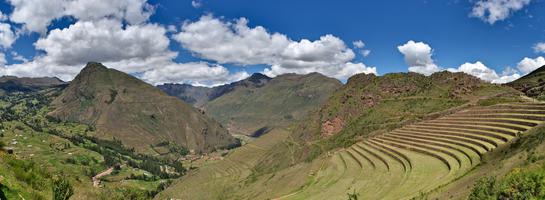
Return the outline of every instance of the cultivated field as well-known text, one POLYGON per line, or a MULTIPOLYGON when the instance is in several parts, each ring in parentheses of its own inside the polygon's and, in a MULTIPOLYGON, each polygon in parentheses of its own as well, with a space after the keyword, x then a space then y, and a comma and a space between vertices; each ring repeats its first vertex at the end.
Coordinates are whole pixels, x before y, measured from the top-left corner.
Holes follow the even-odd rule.
POLYGON ((510 103, 483 107, 479 106, 466 109, 446 116, 409 125, 384 134, 372 136, 348 148, 328 153, 310 163, 300 163, 286 169, 259 176, 252 176, 253 165, 258 161, 262 151, 272 147, 287 136, 280 134, 274 137, 269 134, 244 147, 221 161, 210 165, 192 176, 181 179, 179 183, 163 192, 159 197, 178 197, 200 199, 224 197, 230 199, 246 198, 259 199, 347 199, 347 193, 358 194, 361 199, 408 199, 419 196, 461 177, 479 164, 484 154, 522 134, 545 120, 545 104, 537 103, 510 103), (256 159, 240 159, 244 155, 256 159), (203 183, 195 180, 207 180, 211 182, 203 183), (201 187, 201 192, 194 190, 201 187), (245 154, 252 151, 254 154, 245 154))

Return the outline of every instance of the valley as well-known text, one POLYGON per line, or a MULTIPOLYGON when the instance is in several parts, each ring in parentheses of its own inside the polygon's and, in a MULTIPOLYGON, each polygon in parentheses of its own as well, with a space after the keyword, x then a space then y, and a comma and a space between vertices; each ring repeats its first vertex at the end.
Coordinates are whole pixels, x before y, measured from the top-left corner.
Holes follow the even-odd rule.
MULTIPOLYGON (((372 75, 356 75, 340 88, 329 92, 329 97, 303 117, 288 123, 277 123, 261 135, 248 135, 251 139, 232 149, 218 149, 208 152, 197 152, 186 144, 167 140, 138 147, 117 135, 105 136, 109 131, 96 125, 95 118, 76 121, 52 116, 65 100, 61 100, 76 82, 60 86, 54 85, 34 90, 12 90, 2 96, 2 138, 4 151, 0 152, 2 160, 1 182, 3 195, 9 198, 47 199, 53 193, 44 183, 56 180, 68 180, 74 189, 73 199, 85 199, 93 197, 100 199, 212 199, 344 199, 350 195, 365 199, 424 199, 446 195, 461 198, 473 193, 470 186, 480 181, 485 169, 496 168, 490 165, 491 160, 500 163, 522 153, 535 155, 538 150, 522 150, 512 145, 540 134, 545 117, 545 104, 526 96, 522 93, 507 86, 486 83, 465 74, 444 72, 426 76, 414 74, 389 74, 379 77, 372 75), (501 154, 507 148, 515 148, 513 155, 501 154)), ((107 85, 93 86, 92 93, 79 93, 103 100, 96 103, 115 106, 119 98, 127 102, 128 94, 111 99, 99 97, 103 87, 112 87, 107 85)), ((249 88, 243 87, 234 89, 216 98, 253 99, 262 95, 261 89, 255 89, 244 98, 238 96, 249 88)), ((93 110, 93 115, 111 111, 98 109, 102 107, 87 103, 77 111, 93 110)), ((516 166, 528 166, 522 160, 495 172, 505 175, 516 166)), ((116 77, 116 83, 112 84, 116 90, 131 90, 116 77)), ((105 68, 93 66, 90 73, 106 73, 105 68)), ((532 157, 532 166, 542 162, 542 156, 532 157)), ((274 78, 258 88, 267 88, 274 78)), ((88 83, 78 85, 77 88, 87 88, 88 83)), ((257 114, 253 111, 239 110, 239 112, 257 114)), ((78 114, 70 114, 67 116, 89 116, 78 114)), ((290 95, 281 95, 288 100, 290 95)))

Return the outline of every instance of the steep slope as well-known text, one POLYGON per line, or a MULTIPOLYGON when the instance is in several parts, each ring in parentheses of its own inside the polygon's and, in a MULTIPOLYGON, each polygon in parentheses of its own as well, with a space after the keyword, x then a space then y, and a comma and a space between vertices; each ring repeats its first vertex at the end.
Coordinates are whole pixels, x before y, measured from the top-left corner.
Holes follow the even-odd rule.
POLYGON ((135 148, 138 152, 152 153, 150 146, 166 141, 172 142, 197 152, 207 152, 219 148, 225 148, 238 143, 222 126, 189 105, 173 97, 167 95, 158 89, 136 78, 116 70, 107 68, 99 63, 89 63, 85 67, 63 92, 63 93, 52 102, 52 110, 48 115, 63 121, 71 121, 85 123, 96 127, 98 137, 120 140, 124 145, 135 148))
MULTIPOLYGON (((285 126, 306 116, 309 111, 316 108, 328 98, 336 90, 341 87, 341 83, 335 79, 326 77, 317 73, 313 73, 305 75, 287 74, 281 75, 269 81, 261 87, 254 87, 250 86, 240 87, 218 97, 204 105, 206 112, 225 126, 233 133, 255 136, 262 135, 272 128, 280 126, 285 126)), ((252 79, 245 80, 253 83, 252 79)))
POLYGON ((413 73, 395 73, 382 76, 359 74, 350 78, 346 85, 333 94, 331 98, 316 112, 298 126, 294 133, 298 134, 293 138, 300 138, 299 143, 313 145, 305 145, 300 152, 303 158, 311 159, 325 151, 339 147, 348 147, 359 139, 374 134, 394 129, 406 124, 416 122, 425 118, 436 117, 454 111, 450 109, 464 105, 477 104, 492 104, 498 101, 518 101, 520 93, 512 88, 486 83, 475 77, 462 73, 440 72, 429 76, 413 73))
POLYGON ((268 82, 271 78, 259 73, 256 73, 251 76, 243 80, 224 85, 218 86, 211 88, 196 86, 185 84, 168 84, 158 85, 157 87, 169 95, 177 97, 194 106, 200 108, 208 102, 213 100, 223 95, 233 91, 238 88, 258 88, 262 86, 268 82))
MULTIPOLYGON (((208 166, 180 180, 159 195, 156 199, 178 198, 185 199, 345 199, 347 193, 353 193, 364 199, 410 199, 435 190, 460 178, 483 165, 481 161, 486 158, 490 151, 501 150, 521 136, 525 136, 545 121, 545 104, 525 103, 512 103, 469 107, 441 117, 412 124, 381 134, 374 135, 362 140, 351 146, 330 152, 310 162, 297 163, 285 169, 263 174, 255 174, 255 168, 261 158, 267 158, 267 151, 274 150, 279 143, 289 143, 289 135, 281 132, 267 135, 234 152, 222 161, 208 166)), ((441 199, 449 198, 446 194, 441 199)))
POLYGON ((527 96, 535 98, 539 100, 545 100, 545 66, 543 66, 526 75, 512 82, 508 83, 506 84, 526 94, 527 96))
MULTIPOLYGON (((224 182, 215 178, 217 192, 199 193, 195 187, 203 187, 194 181, 181 180, 163 193, 165 197, 215 198, 209 195, 227 195, 226 199, 261 199, 281 197, 287 199, 344 199, 347 193, 356 192, 364 197, 372 199, 387 195, 388 199, 408 198, 429 191, 461 176, 480 162, 481 155, 511 139, 520 132, 529 129, 544 119, 531 112, 541 112, 542 104, 537 111, 516 110, 517 102, 524 101, 519 92, 509 87, 486 83, 475 77, 462 73, 439 72, 429 76, 412 73, 398 73, 381 76, 359 74, 350 78, 347 84, 336 91, 318 110, 302 121, 282 140, 260 152, 258 158, 243 166, 234 166, 229 177, 236 177, 224 182), (510 101, 514 106, 485 107, 510 101), (472 117, 471 113, 479 113, 483 109, 492 114, 472 117), (436 131, 449 128, 450 130, 440 133, 436 131), (513 118, 504 113, 515 113, 513 118), (186 188, 191 194, 185 197, 186 188)), ((222 167, 212 167, 211 171, 197 173, 190 179, 202 181, 210 180, 200 173, 213 174, 222 167)), ((529 107, 533 105, 519 105, 529 107)))
POLYGON ((21 92, 26 92, 35 91, 51 87, 61 87, 66 85, 66 83, 59 79, 54 77, 47 77, 31 78, 23 77, 21 78, 13 76, 2 76, 0 79, 0 94, 4 93, 21 92))

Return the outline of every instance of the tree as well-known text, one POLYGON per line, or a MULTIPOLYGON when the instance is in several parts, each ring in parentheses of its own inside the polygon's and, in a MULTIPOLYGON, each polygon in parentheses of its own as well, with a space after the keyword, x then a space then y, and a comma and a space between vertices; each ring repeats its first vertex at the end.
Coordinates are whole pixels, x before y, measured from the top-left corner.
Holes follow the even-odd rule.
POLYGON ((74 190, 72 186, 68 180, 64 177, 59 177, 53 181, 53 188, 52 186, 53 194, 53 200, 67 200, 74 194, 74 190))

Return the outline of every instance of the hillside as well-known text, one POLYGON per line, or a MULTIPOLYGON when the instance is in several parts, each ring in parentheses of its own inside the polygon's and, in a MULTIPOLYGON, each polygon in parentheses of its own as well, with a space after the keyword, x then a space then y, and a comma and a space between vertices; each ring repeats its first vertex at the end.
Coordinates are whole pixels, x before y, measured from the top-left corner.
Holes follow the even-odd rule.
POLYGON ((2 76, 0 79, 0 96, 6 93, 21 92, 26 92, 35 91, 47 88, 54 87, 61 87, 68 84, 57 78, 51 77, 30 78, 24 77, 21 78, 12 76, 2 76))
MULTIPOLYGON (((536 115, 516 108, 526 106, 531 109, 532 105, 521 104, 520 92, 508 87, 486 83, 472 76, 462 73, 439 72, 429 76, 412 73, 398 73, 381 76, 359 74, 350 78, 346 84, 332 94, 320 108, 293 128, 282 131, 287 133, 258 139, 236 154, 229 155, 226 160, 210 166, 179 181, 159 195, 158 199, 171 197, 182 198, 265 199, 267 198, 296 199, 345 198, 347 193, 357 193, 365 199, 373 199, 384 195, 386 199, 410 198, 428 192, 461 176, 478 165, 483 154, 514 138, 519 132, 530 129, 542 121, 541 115, 529 118, 524 115, 536 115), (214 176, 214 188, 207 188, 207 192, 201 191, 202 185, 196 183, 209 181, 214 176), (230 166, 227 174, 220 173, 221 166, 230 166), (509 102, 515 105, 493 106, 509 102), (254 146, 262 151, 249 150, 254 146), (484 112, 483 116, 471 114, 484 112), (519 122, 527 119, 532 122, 519 122), (262 147, 262 142, 266 143, 266 147, 262 147), (512 118, 509 113, 515 113, 512 118)), ((536 109, 542 109, 544 105, 538 105, 536 109)))
POLYGON ((202 107, 204 105, 208 102, 213 100, 223 95, 233 91, 239 88, 257 88, 261 87, 268 82, 271 78, 259 73, 256 73, 251 76, 243 80, 211 88, 206 87, 194 86, 187 84, 168 84, 158 85, 157 87, 169 95, 177 97, 183 100, 187 103, 191 104, 198 108, 202 107))
POLYGON ((526 75, 512 82, 505 84, 512 87, 524 93, 528 96, 540 100, 545 100, 545 66, 543 66, 526 75))
MULTIPOLYGON (((421 197, 426 200, 427 193, 436 191, 443 195, 439 199, 451 198, 449 191, 439 190, 446 185, 456 185, 456 180, 464 180, 467 173, 482 171, 482 166, 488 166, 488 155, 507 154, 503 150, 519 137, 529 135, 541 129, 533 129, 545 121, 545 104, 523 103, 512 103, 466 107, 445 115, 415 123, 368 137, 352 145, 329 152, 309 162, 294 163, 290 167, 263 173, 256 173, 262 159, 271 159, 268 152, 277 150, 279 144, 290 143, 289 134, 283 133, 269 134, 240 149, 230 155, 223 161, 213 164, 178 181, 157 196, 156 199, 174 198, 193 199, 345 199, 349 193, 364 199, 408 199, 421 197), (214 184, 210 187, 202 187, 213 179, 214 184)), ((464 184, 454 189, 463 188, 469 191, 470 185, 464 184)), ((284 157, 291 158, 291 154, 285 154, 284 157)), ((292 148, 297 146, 287 145, 292 148)))
POLYGON ((381 76, 359 74, 350 78, 346 85, 333 94, 331 98, 316 112, 310 115, 308 119, 299 124, 294 133, 294 138, 299 139, 298 143, 303 144, 298 157, 310 160, 326 151, 340 147, 347 147, 359 140, 374 134, 380 133, 425 119, 444 115, 466 106, 478 104, 485 105, 505 101, 519 101, 519 92, 508 87, 486 83, 475 77, 462 73, 453 73, 444 71, 427 76, 414 73, 394 73, 381 76))
POLYGON ((48 114, 52 117, 62 121, 77 122, 84 123, 95 127, 97 131, 96 137, 110 139, 120 140, 123 145, 134 148, 139 152, 155 154, 152 147, 165 142, 172 142, 182 147, 199 152, 208 152, 221 148, 226 148, 237 144, 237 140, 230 136, 225 128, 191 106, 173 97, 167 95, 158 89, 134 77, 113 69, 109 69, 98 63, 89 63, 77 76, 63 92, 63 93, 52 102, 52 111, 48 114))
MULTIPOLYGON (((305 75, 287 74, 281 75, 270 80, 261 87, 250 86, 240 87, 218 97, 204 105, 204 108, 208 114, 228 128, 231 133, 242 134, 252 136, 259 136, 276 127, 282 126, 286 126, 298 120, 302 119, 312 110, 318 107, 336 90, 341 87, 341 83, 335 79, 329 78, 317 73, 312 73, 305 75)), ((253 82, 251 78, 244 80, 246 82, 253 82)))

